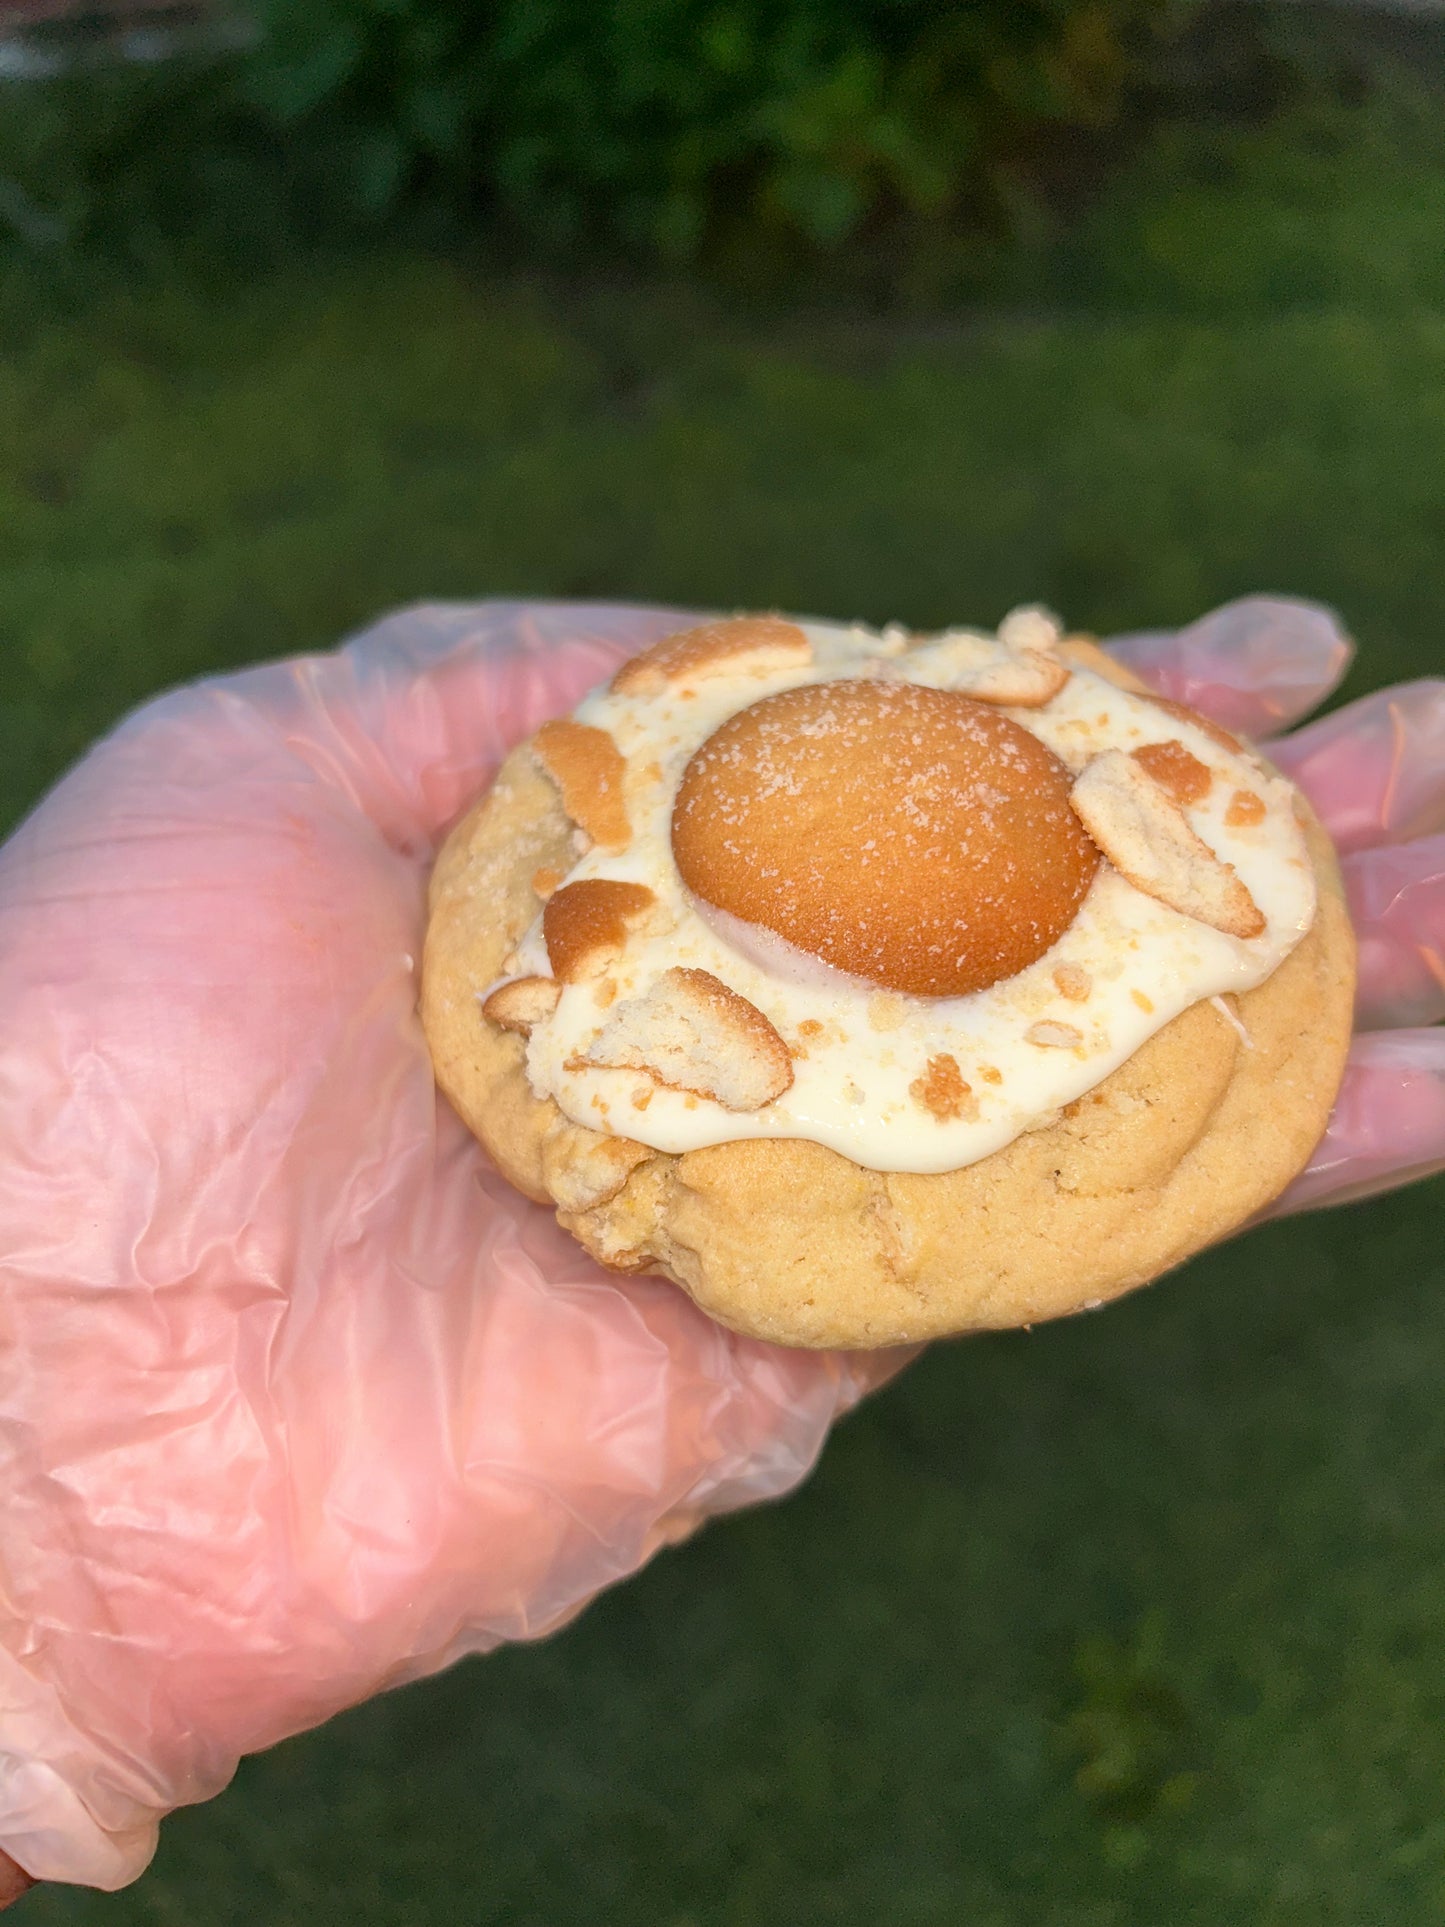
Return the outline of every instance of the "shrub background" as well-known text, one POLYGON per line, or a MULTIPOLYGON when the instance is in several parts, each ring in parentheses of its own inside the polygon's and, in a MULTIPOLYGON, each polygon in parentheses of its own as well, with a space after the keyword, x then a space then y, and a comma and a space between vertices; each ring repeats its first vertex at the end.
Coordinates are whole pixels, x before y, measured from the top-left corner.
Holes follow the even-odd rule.
POLYGON ((219 0, 201 28, 176 34, 174 58, 153 64, 119 61, 99 15, 86 27, 34 29, 23 48, 38 80, 0 79, 0 255, 53 262, 93 252, 147 266, 185 256, 250 268, 360 232, 404 232, 433 246, 483 245, 510 262, 690 269, 753 292, 794 297, 825 267, 827 284, 884 304, 931 302, 979 287, 1006 254, 1079 206, 1160 121, 1271 114, 1307 98, 1349 100, 1369 85, 1373 41, 1423 31, 1419 22, 1346 27, 1329 12, 1183 0, 979 0, 944 8, 925 0, 406 0, 219 0))
POLYGON ((1048 129, 1102 126, 1115 112, 1142 40, 1166 18, 1165 0, 989 0, 943 9, 927 0, 666 0, 520 0, 452 5, 442 0, 321 0, 303 8, 267 0, 263 39, 250 71, 251 98, 278 123, 325 124, 348 143, 347 174, 362 209, 386 208, 411 187, 437 187, 458 204, 486 207, 544 246, 576 245, 601 229, 632 253, 685 262, 739 238, 832 250, 879 220, 926 226, 961 216, 994 216, 1008 196, 1007 172, 1048 129))

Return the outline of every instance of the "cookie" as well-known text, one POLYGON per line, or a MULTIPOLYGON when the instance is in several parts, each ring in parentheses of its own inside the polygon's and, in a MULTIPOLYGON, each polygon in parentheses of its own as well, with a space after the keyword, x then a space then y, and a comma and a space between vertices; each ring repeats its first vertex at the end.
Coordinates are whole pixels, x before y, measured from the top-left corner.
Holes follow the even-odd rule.
POLYGON ((433 876, 422 986, 422 1018, 441 1087, 505 1173, 608 1267, 669 1275, 724 1325, 787 1345, 871 1347, 1035 1321, 1101 1302, 1152 1278, 1252 1217, 1298 1173, 1324 1128, 1350 1039, 1354 948, 1331 849, 1298 795, 1251 747, 1149 695, 1091 645, 1066 641, 1039 611, 1020 612, 994 638, 964 631, 920 639, 769 618, 706 625, 645 652, 569 717, 518 748, 442 850, 433 876))

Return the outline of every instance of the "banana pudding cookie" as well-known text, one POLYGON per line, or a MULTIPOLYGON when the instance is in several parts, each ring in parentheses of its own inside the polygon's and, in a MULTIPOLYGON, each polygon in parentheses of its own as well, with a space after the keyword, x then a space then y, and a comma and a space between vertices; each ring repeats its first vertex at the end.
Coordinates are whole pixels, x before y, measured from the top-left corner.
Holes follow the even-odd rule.
POLYGON ((992 634, 963 629, 929 637, 765 616, 705 623, 657 643, 516 750, 443 847, 433 875, 422 987, 422 1017, 440 1085, 509 1179, 540 1202, 605 1266, 668 1275, 723 1324, 786 1345, 872 1347, 1055 1317, 1142 1284, 1252 1217, 1296 1176, 1323 1131, 1344 1065, 1353 1001, 1353 944, 1332 850, 1299 793, 1251 746, 1145 687, 1039 609, 1017 610, 992 634))

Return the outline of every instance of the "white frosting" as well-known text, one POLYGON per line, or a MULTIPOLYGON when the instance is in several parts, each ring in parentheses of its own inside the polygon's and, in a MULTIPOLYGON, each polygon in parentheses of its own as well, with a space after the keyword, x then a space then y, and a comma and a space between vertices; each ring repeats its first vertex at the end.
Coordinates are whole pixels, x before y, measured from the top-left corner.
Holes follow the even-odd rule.
MULTIPOLYGON (((681 964, 707 970, 761 1009, 795 1053, 792 1088, 764 1108, 746 1114, 655 1084, 643 1072, 574 1067, 609 1017, 592 983, 565 986, 554 1014, 532 1030, 526 1061, 531 1086, 577 1123, 675 1153, 744 1138, 810 1138, 876 1170, 934 1172, 969 1165, 1043 1124, 1106 1077, 1176 1015, 1199 1000, 1247 990, 1268 977, 1311 926, 1315 908, 1314 876, 1287 782, 1221 747, 1206 731, 1079 667, 1045 708, 1005 710, 1076 770, 1102 750, 1178 740, 1215 774, 1208 797, 1185 812, 1198 836, 1237 871, 1267 921, 1262 936, 1239 940, 1163 906, 1103 863, 1072 925, 1043 958, 1011 978, 963 998, 931 999, 890 994, 830 968, 762 929, 696 906, 671 857, 670 822, 675 793, 690 757, 725 720, 762 697, 807 683, 873 674, 941 687, 1003 652, 995 639, 962 630, 906 650, 900 635, 805 621, 813 665, 769 675, 713 677, 651 697, 594 690, 573 714, 610 733, 627 762, 632 841, 620 855, 593 849, 578 861, 567 881, 603 876, 647 884, 666 913, 631 941, 611 975, 616 1001, 645 992, 665 970, 681 964), (968 1115, 939 1121, 909 1092, 933 1057, 952 1056, 977 1102, 968 1115), (1230 827, 1224 818, 1235 789, 1251 791, 1266 807, 1258 825, 1230 827), (1085 1000, 1066 998, 1054 977, 1059 967, 1071 990, 1089 978, 1085 1000)), ((510 962, 508 974, 551 975, 539 915, 510 962)))

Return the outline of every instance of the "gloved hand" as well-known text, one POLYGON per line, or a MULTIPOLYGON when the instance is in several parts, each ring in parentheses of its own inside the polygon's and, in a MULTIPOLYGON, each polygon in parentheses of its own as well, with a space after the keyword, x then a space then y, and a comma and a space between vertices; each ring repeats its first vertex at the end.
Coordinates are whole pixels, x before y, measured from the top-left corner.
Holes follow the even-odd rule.
MULTIPOLYGON (((164 1812, 220 1790, 241 1756, 466 1653, 547 1631, 705 1517, 788 1489, 807 1473, 833 1420, 903 1358, 790 1352, 733 1336, 665 1281, 609 1276, 497 1176, 435 1091, 414 1008, 426 874, 440 834, 484 785, 506 748, 683 616, 657 611, 492 604, 418 609, 386 620, 338 654, 262 668, 172 693, 135 714, 77 767, 0 854, 0 1507, 0 1843, 28 1875, 117 1887, 142 1871, 164 1812)), ((1332 1126, 1283 1208, 1377 1190, 1445 1164, 1445 1032, 1424 1029, 1444 1012, 1445 802, 1445 683, 1419 683, 1372 698, 1274 747, 1342 845, 1362 941, 1362 1024, 1332 1126)), ((1255 600, 1173 635, 1121 638, 1119 651, 1162 690, 1258 736, 1286 727, 1343 675, 1349 647, 1321 611, 1255 600)))

